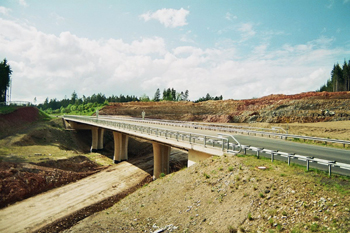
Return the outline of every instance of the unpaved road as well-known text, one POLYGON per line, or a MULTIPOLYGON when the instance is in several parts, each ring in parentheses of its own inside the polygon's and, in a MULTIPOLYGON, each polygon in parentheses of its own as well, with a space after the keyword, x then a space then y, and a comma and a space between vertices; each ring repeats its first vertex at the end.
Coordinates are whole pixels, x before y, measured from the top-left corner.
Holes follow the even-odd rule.
POLYGON ((150 174, 126 161, 122 163, 112 166, 107 169, 78 181, 22 201, 1 210, 0 211, 0 232, 30 232, 37 231, 48 225, 53 224, 56 220, 64 219, 73 214, 83 209, 112 197, 120 195, 125 195, 125 191, 129 190, 134 187, 142 185, 146 180, 150 179, 150 174))

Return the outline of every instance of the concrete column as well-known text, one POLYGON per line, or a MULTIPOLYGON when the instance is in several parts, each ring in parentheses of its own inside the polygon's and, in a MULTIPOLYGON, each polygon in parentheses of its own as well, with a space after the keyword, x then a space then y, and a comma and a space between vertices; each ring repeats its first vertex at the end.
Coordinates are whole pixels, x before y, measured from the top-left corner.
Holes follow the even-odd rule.
POLYGON ((98 149, 98 143, 99 135, 98 131, 99 133, 99 128, 97 127, 91 127, 92 137, 92 143, 91 152, 96 152, 98 149))
POLYGON ((105 129, 103 128, 99 128, 98 131, 98 150, 102 150, 103 149, 104 135, 105 129))
POLYGON ((113 160, 115 164, 116 163, 123 161, 126 161, 128 158, 128 139, 129 139, 128 135, 113 131, 114 141, 114 156, 113 160))
POLYGON ((159 178, 161 173, 168 174, 169 172, 169 160, 171 149, 171 147, 154 142, 153 143, 154 162, 154 166, 153 177, 155 179, 159 178))
POLYGON ((189 150, 188 153, 188 167, 189 167, 196 163, 200 161, 202 161, 212 156, 213 155, 202 152, 193 150, 189 150))

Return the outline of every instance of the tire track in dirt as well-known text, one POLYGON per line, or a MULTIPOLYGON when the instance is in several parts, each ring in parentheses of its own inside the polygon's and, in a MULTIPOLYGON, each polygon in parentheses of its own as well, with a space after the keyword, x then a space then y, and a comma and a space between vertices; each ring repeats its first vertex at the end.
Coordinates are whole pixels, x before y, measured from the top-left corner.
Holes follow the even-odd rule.
POLYGON ((101 203, 101 207, 105 208, 114 204, 113 197, 124 196, 128 195, 125 191, 132 192, 144 184, 151 181, 151 176, 143 170, 127 162, 123 162, 105 170, 85 178, 81 180, 22 201, 1 210, 0 211, 0 232, 47 232, 56 232, 76 222, 75 217, 85 217, 90 215, 95 212, 87 207, 93 206, 99 210, 98 202, 101 203), (110 205, 104 202, 111 200, 110 205))

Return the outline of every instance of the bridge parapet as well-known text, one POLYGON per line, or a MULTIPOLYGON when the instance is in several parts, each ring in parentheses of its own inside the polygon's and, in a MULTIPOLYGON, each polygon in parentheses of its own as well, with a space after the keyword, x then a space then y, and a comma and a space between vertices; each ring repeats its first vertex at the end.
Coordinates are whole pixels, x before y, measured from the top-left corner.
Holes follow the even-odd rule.
MULTIPOLYGON (((96 127, 100 129, 108 129, 113 131, 115 143, 115 152, 114 161, 117 162, 127 159, 127 139, 119 139, 123 137, 118 134, 129 135, 145 139, 153 143, 155 166, 154 171, 156 179, 162 173, 166 173, 170 170, 166 168, 165 164, 169 163, 169 159, 167 158, 168 151, 170 154, 170 148, 173 147, 189 151, 189 166, 196 162, 204 159, 212 155, 223 155, 226 153, 230 153, 234 154, 239 151, 234 151, 237 146, 236 141, 230 141, 229 137, 221 135, 216 136, 200 134, 187 131, 174 130, 157 127, 145 126, 140 123, 126 123, 119 120, 109 119, 99 119, 95 117, 69 116, 64 116, 64 120, 70 123, 75 122, 74 124, 78 123, 78 125, 85 124, 92 128, 96 127)), ((98 136, 97 138, 102 138, 98 136)))

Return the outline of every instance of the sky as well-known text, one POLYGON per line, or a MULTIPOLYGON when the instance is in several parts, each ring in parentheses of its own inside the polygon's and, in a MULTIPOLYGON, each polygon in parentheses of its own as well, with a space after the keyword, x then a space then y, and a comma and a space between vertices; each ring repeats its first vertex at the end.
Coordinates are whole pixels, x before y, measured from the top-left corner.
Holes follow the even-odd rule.
POLYGON ((41 103, 47 98, 54 99, 70 98, 74 90, 80 97, 100 93, 107 96, 132 95, 140 96, 147 95, 152 99, 157 89, 173 88, 179 92, 189 90, 189 100, 195 100, 206 95, 217 96, 222 95, 224 99, 244 99, 255 98, 273 94, 293 94, 316 90, 330 78, 330 73, 335 63, 343 64, 345 59, 350 61, 350 0, 211 0, 101 0, 97 1, 87 0, 0 0, 0 60, 6 58, 13 72, 12 76, 11 101, 27 101, 41 103))

